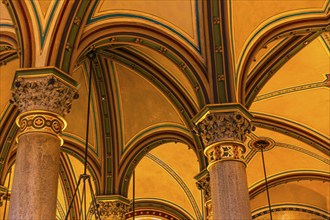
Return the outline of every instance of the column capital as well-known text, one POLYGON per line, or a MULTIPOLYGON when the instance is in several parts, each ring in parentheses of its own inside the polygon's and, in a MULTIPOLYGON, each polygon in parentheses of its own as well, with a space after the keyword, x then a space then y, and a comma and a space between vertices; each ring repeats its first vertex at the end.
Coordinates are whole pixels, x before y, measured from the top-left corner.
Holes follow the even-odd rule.
POLYGON ((205 146, 209 146, 215 143, 232 141, 235 142, 241 142, 243 143, 246 139, 246 134, 251 132, 252 128, 251 122, 252 116, 242 105, 238 104, 222 104, 220 105, 207 105, 194 117, 192 121, 196 125, 195 129, 198 135, 200 135, 205 146))
MULTIPOLYGON (((116 220, 124 220, 125 218, 125 214, 129 212, 130 206, 130 200, 120 195, 105 195, 103 196, 98 196, 96 197, 99 211, 101 219, 103 220, 107 219, 116 220)), ((96 211, 93 207, 91 211, 91 212, 95 212, 96 211)))
POLYGON ((77 82, 73 80, 70 76, 55 67, 46 67, 42 68, 38 68, 18 69, 16 72, 14 81, 12 87, 12 92, 13 96, 11 102, 18 106, 21 113, 37 110, 40 110, 52 112, 62 116, 70 112, 72 100, 79 97, 77 91, 79 86, 77 82))
POLYGON ((197 179, 196 185, 198 189, 203 191, 204 199, 206 201, 211 200, 210 180, 209 172, 206 169, 201 172, 201 173, 196 176, 195 177, 196 181, 197 179))

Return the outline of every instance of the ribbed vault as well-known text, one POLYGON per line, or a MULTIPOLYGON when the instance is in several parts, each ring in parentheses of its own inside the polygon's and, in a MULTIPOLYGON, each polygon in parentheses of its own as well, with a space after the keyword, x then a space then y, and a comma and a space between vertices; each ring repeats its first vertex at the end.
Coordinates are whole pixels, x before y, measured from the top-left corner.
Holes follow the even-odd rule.
MULTIPOLYGON (((62 148, 58 191, 57 218, 62 220, 83 166, 87 111, 88 77, 92 74, 92 89, 88 159, 88 172, 92 177, 94 190, 99 195, 121 195, 132 200, 132 173, 136 170, 136 208, 144 213, 140 217, 166 215, 179 219, 201 219, 203 214, 201 195, 195 185, 195 176, 206 171, 207 164, 201 140, 194 131, 192 119, 205 105, 237 102, 243 105, 252 113, 255 130, 248 136, 246 157, 248 182, 253 219, 261 219, 267 215, 267 201, 260 153, 250 143, 261 138, 270 138, 274 144, 273 148, 264 152, 271 196, 271 202, 278 218, 329 218, 329 159, 330 72, 329 1, 324 0, 306 1, 222 1, 139 1, 134 3, 128 1, 4 1, 0 8, 0 186, 11 188, 9 174, 15 169, 16 147, 15 139, 18 131, 15 121, 19 111, 11 102, 11 86, 17 69, 34 67, 55 66, 73 77, 80 84, 79 99, 73 103, 71 112, 65 117, 69 125, 63 134, 64 144, 62 148), (91 67, 86 55, 91 50, 97 54, 91 67)), ((74 201, 74 207, 70 217, 74 218, 80 211, 80 197, 74 201)), ((0 217, 5 209, 0 206, 0 217)))

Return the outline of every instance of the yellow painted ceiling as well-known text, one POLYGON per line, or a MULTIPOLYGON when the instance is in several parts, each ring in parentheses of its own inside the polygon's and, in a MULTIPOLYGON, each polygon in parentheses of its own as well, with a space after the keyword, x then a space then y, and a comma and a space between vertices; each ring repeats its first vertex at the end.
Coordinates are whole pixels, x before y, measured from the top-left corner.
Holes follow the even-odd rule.
MULTIPOLYGON (((217 61, 213 54, 216 46, 211 44, 217 36, 212 34, 213 18, 207 8, 208 1, 178 1, 174 0, 156 1, 98 1, 87 6, 86 13, 80 21, 70 21, 77 37, 70 45, 69 29, 65 29, 63 18, 67 20, 73 3, 68 4, 64 10, 62 1, 56 8, 55 1, 35 1, 40 14, 34 12, 31 2, 23 3, 30 25, 34 52, 28 55, 33 61, 30 66, 53 66, 62 67, 69 62, 72 72, 68 72, 80 85, 80 98, 73 103, 71 113, 66 116, 68 126, 63 135, 66 142, 62 155, 71 166, 69 174, 77 180, 82 172, 83 164, 78 158, 85 140, 89 65, 82 54, 75 54, 95 47, 98 55, 93 74, 91 115, 89 139, 91 161, 90 166, 97 179, 94 186, 99 195, 112 191, 116 194, 120 191, 118 184, 128 182, 128 198, 132 200, 132 179, 124 168, 136 165, 136 200, 150 199, 163 202, 177 208, 195 220, 202 211, 201 195, 195 184, 194 177, 207 167, 197 156, 198 137, 193 135, 190 119, 206 104, 216 102, 213 86, 218 83, 218 70, 211 67, 217 61), (128 24, 133 27, 120 29, 124 33, 112 33, 113 29, 128 24), (143 67, 151 74, 147 77, 138 67, 143 67), (63 57, 71 52, 77 60, 63 57), (189 76, 184 68, 191 70, 194 77, 189 76), (144 34, 139 44, 135 41, 144 34), (117 156, 116 163, 109 163, 117 156), (118 178, 114 182, 106 183, 112 179, 118 178), (131 38, 124 42, 123 37, 131 38), (160 142, 170 139, 169 143, 160 142), (45 34, 42 39, 40 32, 45 34), (179 136, 184 140, 178 141, 179 136), (49 29, 45 32, 48 23, 49 29), (40 29, 38 21, 42 24, 40 29)), ((330 128, 330 92, 326 74, 330 74, 329 49, 323 39, 319 36, 307 44, 277 70, 261 89, 249 109, 252 113, 268 115, 288 122, 310 134, 329 142, 330 128)), ((239 62, 244 62, 243 51, 263 33, 275 26, 281 27, 286 21, 318 12, 325 14, 327 1, 321 0, 309 1, 291 0, 283 1, 231 0, 227 10, 231 22, 224 31, 231 37, 235 72, 226 74, 241 74, 237 68, 239 62)), ((299 172, 321 173, 329 176, 329 155, 289 133, 280 132, 272 125, 266 129, 259 127, 249 136, 250 141, 262 136, 275 140, 275 148, 265 152, 266 169, 270 180, 290 174, 300 175, 299 172)), ((309 180, 300 176, 301 180, 282 182, 270 189, 272 205, 280 207, 295 204, 310 206, 329 212, 329 181, 309 180)), ((17 113, 9 100, 11 96, 11 86, 16 70, 22 66, 22 53, 8 61, 3 50, 0 54, 0 101, 1 151, 4 156, 6 140, 15 140, 9 118, 17 113)), ((264 185, 260 152, 248 148, 247 154, 252 155, 247 165, 247 175, 250 192, 264 185)), ((6 7, 0 4, 0 46, 7 45, 8 32, 13 34, 19 47, 22 35, 15 32, 14 23, 6 7)), ((273 41, 259 51, 248 69, 252 71, 285 37, 273 41)), ((1 172, 1 184, 8 184, 8 164, 14 162, 15 149, 9 149, 4 160, 5 167, 1 172)), ((256 213, 267 205, 266 195, 263 191, 251 199, 252 212, 256 213)), ((61 178, 58 198, 62 208, 66 207, 64 182, 61 178)), ((277 218, 310 216, 284 210, 277 218)), ((238 88, 239 80, 233 80, 234 87, 240 92, 243 88, 238 88)), ((59 216, 64 214, 58 209, 59 216)))
MULTIPOLYGON (((198 167, 196 163, 196 157, 192 151, 188 149, 186 145, 178 143, 163 144, 150 152, 151 157, 147 157, 140 162, 136 169, 135 175, 136 177, 136 190, 135 195, 137 199, 150 198, 155 198, 178 205, 178 204, 188 213, 193 216, 193 219, 197 218, 193 208, 192 202, 190 201, 188 196, 192 194, 192 198, 199 209, 201 208, 200 193, 196 186, 194 177, 196 172, 198 172, 198 167), (182 188, 187 187, 190 194, 182 188), (164 164, 169 167, 164 169, 164 164), (180 179, 176 179, 176 175, 180 177, 180 179)), ((132 197, 132 179, 131 181, 129 191, 129 197, 132 197)))
POLYGON ((8 83, 13 80, 14 73, 15 71, 19 66, 19 61, 17 60, 13 60, 15 61, 12 61, 5 66, 1 67, 0 82, 1 91, 0 100, 0 111, 3 112, 4 112, 9 103, 9 99, 11 98, 11 93, 9 92, 11 88, 11 83, 8 83))
POLYGON ((120 91, 121 103, 123 110, 123 124, 126 143, 135 135, 140 131, 146 129, 147 127, 154 126, 158 123, 170 123, 183 124, 178 113, 176 111, 171 105, 165 96, 158 91, 147 81, 127 68, 120 65, 115 65, 120 91), (148 93, 148 96, 144 95, 148 93))
POLYGON ((97 11, 94 16, 98 16, 102 14, 110 14, 116 12, 114 11, 126 10, 128 11, 144 13, 154 17, 162 19, 168 22, 173 24, 184 31, 193 38, 194 36, 194 24, 195 20, 193 19, 194 13, 194 1, 180 1, 176 0, 168 1, 161 0, 161 1, 148 1, 148 7, 145 7, 147 2, 137 0, 133 0, 124 1, 116 0, 114 1, 102 1, 98 4, 97 11), (184 8, 186 10, 180 10, 184 8), (165 8, 168 10, 163 10, 165 8))
POLYGON ((0 7, 1 12, 0 17, 1 22, 4 22, 12 24, 13 23, 10 15, 7 9, 4 5, 5 4, 1 4, 0 7))
POLYGON ((303 49, 297 54, 288 61, 269 81, 266 86, 265 85, 258 95, 260 95, 276 91, 282 89, 296 86, 300 86, 305 85, 311 83, 315 83, 325 81, 326 79, 325 75, 329 73, 329 68, 330 62, 329 55, 330 51, 324 47, 321 37, 319 37, 311 42, 303 49))
POLYGON ((294 0, 288 1, 283 0, 279 1, 274 1, 268 0, 260 1, 238 0, 234 0, 232 3, 232 14, 233 32, 235 44, 234 43, 235 51, 235 57, 237 61, 241 55, 243 49, 247 44, 254 32, 263 28, 267 28, 267 25, 285 14, 298 14, 304 11, 308 12, 309 11, 322 9, 326 2, 325 0, 319 0, 307 1, 309 0, 298 1, 294 0))
POLYGON ((40 1, 36 1, 37 5, 38 3, 44 17, 46 16, 47 12, 49 9, 52 3, 54 3, 54 1, 50 0, 38 0, 40 1))

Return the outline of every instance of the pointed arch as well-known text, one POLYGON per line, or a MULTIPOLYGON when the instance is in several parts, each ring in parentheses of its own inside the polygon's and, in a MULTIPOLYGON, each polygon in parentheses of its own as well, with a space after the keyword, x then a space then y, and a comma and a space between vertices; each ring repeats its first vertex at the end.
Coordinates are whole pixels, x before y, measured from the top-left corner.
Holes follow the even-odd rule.
POLYGON ((311 12, 301 11, 297 14, 286 14, 265 24, 252 35, 244 49, 238 65, 237 86, 238 84, 238 101, 247 107, 249 107, 260 90, 267 82, 286 61, 305 46, 305 41, 311 41, 322 33, 330 28, 329 25, 330 14, 327 10, 329 3, 320 11, 313 11, 311 12), (264 47, 272 41, 282 38, 287 41, 278 47, 265 57, 267 58, 260 63, 259 67, 255 68, 251 73, 250 66, 259 50, 264 47))
POLYGON ((157 131, 146 134, 138 140, 126 151, 121 160, 119 168, 119 180, 116 190, 120 195, 127 196, 130 178, 134 169, 142 159, 145 155, 153 149, 163 144, 171 142, 180 142, 186 144, 193 149, 199 162, 200 171, 206 168, 206 164, 202 149, 195 147, 194 141, 190 135, 186 132, 179 131, 175 129, 169 127, 164 130, 157 131))
POLYGON ((13 25, 15 29, 17 38, 17 52, 20 57, 21 62, 20 66, 23 68, 33 67, 31 66, 34 64, 35 52, 35 40, 33 32, 32 22, 25 4, 25 1, 5 1, 4 3, 8 9, 13 21, 13 25))

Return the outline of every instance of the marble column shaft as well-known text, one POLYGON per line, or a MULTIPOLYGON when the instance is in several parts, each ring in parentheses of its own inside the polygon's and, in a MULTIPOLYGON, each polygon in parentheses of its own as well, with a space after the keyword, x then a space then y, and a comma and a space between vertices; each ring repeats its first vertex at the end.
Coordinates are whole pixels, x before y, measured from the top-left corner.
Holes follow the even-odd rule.
POLYGON ((26 134, 19 137, 19 146, 16 159, 15 174, 15 179, 14 183, 10 209, 10 219, 54 219, 54 213, 56 213, 58 170, 60 150, 60 140, 56 137, 46 134, 26 134))
POLYGON ((243 163, 235 161, 228 161, 224 162, 221 162, 216 165, 210 167, 209 171, 210 173, 211 179, 210 179, 212 191, 211 191, 213 207, 216 207, 213 212, 214 219, 251 219, 251 214, 249 202, 250 202, 249 198, 245 166, 243 163))

